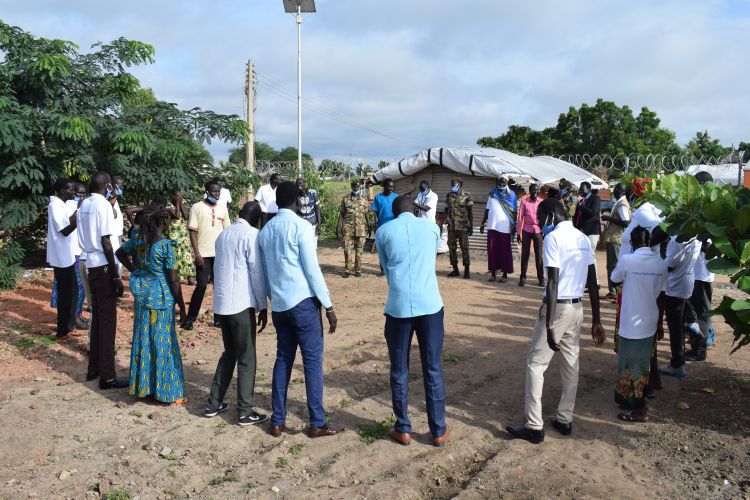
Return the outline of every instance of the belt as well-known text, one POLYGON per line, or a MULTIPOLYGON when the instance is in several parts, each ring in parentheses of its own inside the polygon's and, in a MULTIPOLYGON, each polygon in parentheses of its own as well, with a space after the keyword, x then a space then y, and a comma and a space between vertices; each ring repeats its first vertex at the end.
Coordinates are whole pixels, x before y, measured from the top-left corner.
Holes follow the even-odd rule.
POLYGON ((559 299, 558 298, 557 303, 562 304, 574 304, 579 303, 583 300, 580 298, 574 298, 572 299, 559 299))

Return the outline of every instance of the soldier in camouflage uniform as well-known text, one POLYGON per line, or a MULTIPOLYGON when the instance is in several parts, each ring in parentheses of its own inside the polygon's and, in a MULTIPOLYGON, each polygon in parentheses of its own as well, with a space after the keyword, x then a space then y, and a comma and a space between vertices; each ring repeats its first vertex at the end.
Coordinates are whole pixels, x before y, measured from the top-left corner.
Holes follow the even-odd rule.
POLYGON ((356 277, 361 277, 361 265, 362 253, 367 234, 371 231, 370 216, 370 208, 366 198, 362 193, 359 181, 351 181, 352 192, 343 197, 336 231, 337 236, 342 238, 342 242, 344 246, 345 266, 344 278, 348 278, 353 271, 356 277), (352 271, 352 257, 354 257, 354 268, 352 271))
POLYGON ((561 199, 565 209, 566 219, 572 221, 579 199, 577 194, 578 190, 575 185, 565 179, 562 179, 559 184, 561 199))
POLYGON ((464 279, 470 279, 470 267, 469 244, 468 238, 473 234, 473 201, 470 193, 463 191, 463 180, 455 177, 451 182, 451 191, 446 195, 445 206, 446 221, 448 225, 448 241, 450 260, 453 271, 447 275, 453 277, 459 276, 457 252, 457 247, 459 244, 461 248, 464 270, 464 279))

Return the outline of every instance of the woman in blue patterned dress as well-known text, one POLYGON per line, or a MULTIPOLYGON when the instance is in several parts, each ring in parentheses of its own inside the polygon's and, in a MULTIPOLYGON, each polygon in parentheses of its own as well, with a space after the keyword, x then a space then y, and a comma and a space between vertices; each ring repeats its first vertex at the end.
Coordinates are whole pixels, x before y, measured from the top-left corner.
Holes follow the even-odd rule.
POLYGON ((139 234, 127 241, 117 252, 118 259, 131 273, 129 283, 135 302, 134 326, 130 370, 130 394, 141 397, 151 397, 161 404, 183 404, 187 402, 184 381, 183 369, 178 340, 176 336, 174 307, 176 302, 179 308, 181 322, 186 316, 178 272, 175 268, 175 243, 164 236, 169 224, 169 214, 163 203, 155 202, 145 207, 139 234))

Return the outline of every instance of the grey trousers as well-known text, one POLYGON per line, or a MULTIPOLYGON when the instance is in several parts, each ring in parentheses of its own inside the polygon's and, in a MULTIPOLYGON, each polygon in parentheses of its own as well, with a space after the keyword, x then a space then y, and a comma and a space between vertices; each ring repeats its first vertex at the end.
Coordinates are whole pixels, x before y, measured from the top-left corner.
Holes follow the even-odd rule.
POLYGON ((216 315, 220 320, 224 350, 218 362, 208 401, 208 409, 216 410, 222 402, 233 377, 235 366, 237 366, 237 384, 238 410, 239 416, 251 415, 256 372, 256 322, 254 309, 247 309, 239 313, 232 315, 216 315))
MULTIPOLYGON (((556 303, 556 315, 553 324, 556 339, 561 348, 562 362, 560 366, 560 373, 562 381, 562 392, 557 411, 557 420, 562 423, 572 423, 578 382, 579 366, 579 350, 580 330, 583 318, 582 303, 573 304, 556 303)), ((544 374, 555 353, 550 348, 547 342, 546 317, 547 304, 541 307, 535 326, 527 360, 525 395, 525 411, 526 427, 535 430, 542 430, 544 426, 542 411, 542 396, 544 381, 544 374)))

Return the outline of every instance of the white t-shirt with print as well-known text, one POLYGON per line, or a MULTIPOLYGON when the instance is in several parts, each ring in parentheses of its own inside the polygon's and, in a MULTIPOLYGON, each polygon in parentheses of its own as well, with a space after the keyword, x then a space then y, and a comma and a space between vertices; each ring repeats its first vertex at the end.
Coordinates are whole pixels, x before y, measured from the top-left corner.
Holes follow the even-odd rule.
POLYGON ((589 239, 580 231, 576 229, 571 221, 562 221, 544 238, 543 249, 543 259, 545 268, 551 267, 559 269, 558 299, 573 299, 583 297, 588 275, 588 267, 596 262, 589 239))

